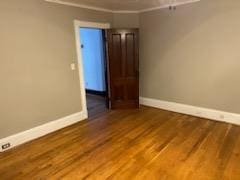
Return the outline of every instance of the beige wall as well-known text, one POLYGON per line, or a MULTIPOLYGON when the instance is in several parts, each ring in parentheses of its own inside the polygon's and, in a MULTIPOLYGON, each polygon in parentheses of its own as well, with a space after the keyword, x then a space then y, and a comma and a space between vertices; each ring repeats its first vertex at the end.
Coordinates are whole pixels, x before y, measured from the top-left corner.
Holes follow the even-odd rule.
POLYGON ((135 13, 124 14, 122 13, 117 13, 113 14, 113 27, 116 28, 138 28, 139 26, 139 14, 135 13))
POLYGON ((43 0, 9 0, 5 1, 0 1, 0 92, 0 138, 8 136, 63 117, 81 111, 81 102, 80 95, 78 71, 70 71, 70 63, 77 62, 73 22, 74 19, 91 21, 112 22, 112 14, 98 12, 44 2, 43 0))
POLYGON ((141 51, 141 58, 140 62, 141 66, 141 96, 151 98, 187 104, 231 112, 240 113, 239 102, 240 104, 240 38, 239 34, 240 30, 240 23, 239 19, 240 15, 240 1, 232 0, 201 0, 201 2, 178 7, 176 11, 160 10, 140 14, 141 51))
POLYGON ((39 0, 9 0, 0 2, 0 97, 0 138, 8 136, 60 118, 77 112, 81 111, 81 104, 78 71, 70 71, 70 63, 77 61, 73 23, 74 19, 90 21, 109 22, 116 28, 125 27, 140 27, 140 72, 141 96, 146 97, 232 112, 240 113, 239 105, 240 79, 239 73, 240 61, 240 39, 238 35, 240 31, 240 2, 233 0, 203 0, 198 3, 178 7, 176 11, 160 10, 140 14, 140 22, 138 14, 115 14, 99 12, 49 3, 39 0))

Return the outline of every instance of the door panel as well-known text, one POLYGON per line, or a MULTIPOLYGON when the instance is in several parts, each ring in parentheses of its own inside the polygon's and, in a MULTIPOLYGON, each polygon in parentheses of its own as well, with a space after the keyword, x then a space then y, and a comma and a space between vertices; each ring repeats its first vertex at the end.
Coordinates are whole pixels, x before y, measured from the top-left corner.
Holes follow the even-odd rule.
POLYGON ((127 34, 126 37, 126 64, 127 62, 126 66, 127 72, 126 72, 128 77, 135 77, 136 73, 135 61, 135 57, 133 56, 135 56, 134 52, 135 54, 134 47, 135 46, 134 39, 134 34, 127 34))
POLYGON ((113 71, 115 77, 121 77, 123 74, 122 65, 121 67, 122 63, 121 52, 122 51, 121 40, 121 35, 117 34, 112 36, 112 53, 113 57, 111 58, 112 62, 111 64, 113 69, 115 69, 115 71, 113 71))
POLYGON ((109 57, 108 59, 109 63, 110 95, 110 104, 112 109, 138 108, 139 106, 139 60, 138 29, 111 29, 107 31, 108 45, 108 50, 109 57))

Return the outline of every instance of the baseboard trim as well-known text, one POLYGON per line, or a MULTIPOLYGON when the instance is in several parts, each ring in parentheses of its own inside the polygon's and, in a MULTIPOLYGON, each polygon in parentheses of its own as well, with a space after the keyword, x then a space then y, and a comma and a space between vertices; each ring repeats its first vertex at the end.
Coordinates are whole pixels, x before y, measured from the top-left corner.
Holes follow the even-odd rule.
POLYGON ((0 139, 0 152, 3 152, 17 146, 33 140, 53 132, 71 125, 86 119, 88 118, 87 111, 82 111, 62 118, 34 128, 19 133, 2 139, 0 139), (5 143, 10 143, 10 148, 4 150, 2 149, 2 145, 7 144, 5 143))
POLYGON ((188 105, 177 103, 165 101, 154 99, 142 97, 140 97, 140 104, 147 106, 153 107, 166 110, 185 114, 203 118, 219 121, 233 124, 238 125, 240 125, 240 114, 231 113, 227 112, 221 111, 205 108, 188 105))

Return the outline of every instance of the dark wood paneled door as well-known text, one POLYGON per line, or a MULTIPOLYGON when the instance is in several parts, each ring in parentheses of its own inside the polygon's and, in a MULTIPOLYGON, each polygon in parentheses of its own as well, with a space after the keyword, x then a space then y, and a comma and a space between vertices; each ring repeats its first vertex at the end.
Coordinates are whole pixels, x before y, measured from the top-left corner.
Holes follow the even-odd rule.
POLYGON ((139 33, 138 29, 110 29, 107 31, 108 49, 108 58, 109 80, 109 96, 110 105, 111 109, 122 109, 135 108, 139 108, 139 33))

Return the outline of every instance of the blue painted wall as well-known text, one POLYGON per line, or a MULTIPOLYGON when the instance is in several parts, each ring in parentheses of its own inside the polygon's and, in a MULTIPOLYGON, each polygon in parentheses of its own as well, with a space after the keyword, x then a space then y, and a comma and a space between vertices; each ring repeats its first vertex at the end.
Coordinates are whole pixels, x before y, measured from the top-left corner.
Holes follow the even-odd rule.
POLYGON ((98 29, 82 28, 80 28, 80 40, 82 45, 83 43, 84 47, 80 50, 82 50, 83 61, 84 75, 85 84, 85 88, 89 90, 101 91, 105 91, 106 89, 105 85, 104 58, 103 43, 103 39, 102 30, 98 29))

